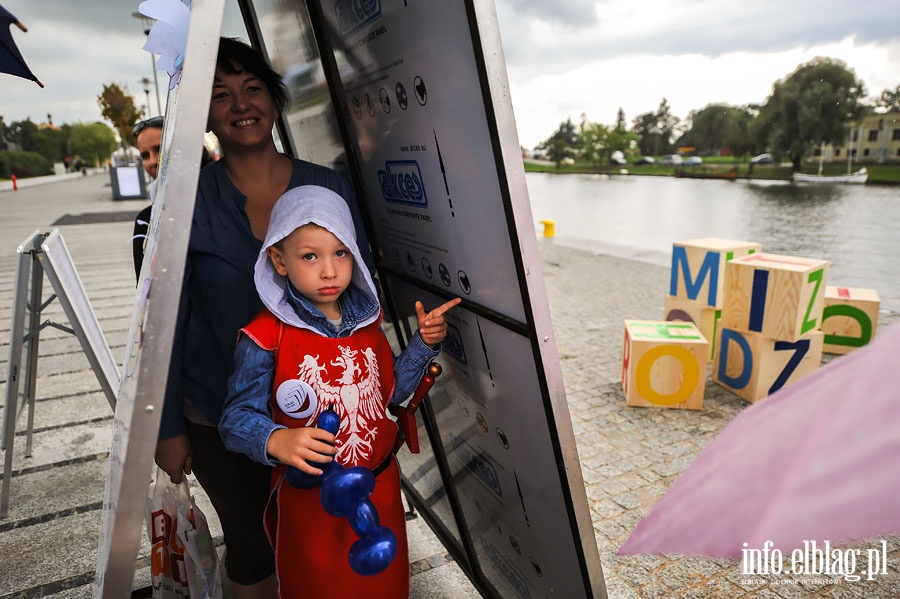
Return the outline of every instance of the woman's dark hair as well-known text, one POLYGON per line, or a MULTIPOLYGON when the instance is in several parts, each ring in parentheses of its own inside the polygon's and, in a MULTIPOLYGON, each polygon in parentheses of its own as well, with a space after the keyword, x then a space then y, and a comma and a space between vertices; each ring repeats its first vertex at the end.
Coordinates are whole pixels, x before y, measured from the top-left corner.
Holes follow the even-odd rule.
POLYGON ((236 38, 221 37, 219 41, 219 45, 216 66, 229 74, 248 72, 259 78, 266 86, 279 113, 283 112, 288 102, 287 92, 281 76, 273 70, 257 50, 236 38))

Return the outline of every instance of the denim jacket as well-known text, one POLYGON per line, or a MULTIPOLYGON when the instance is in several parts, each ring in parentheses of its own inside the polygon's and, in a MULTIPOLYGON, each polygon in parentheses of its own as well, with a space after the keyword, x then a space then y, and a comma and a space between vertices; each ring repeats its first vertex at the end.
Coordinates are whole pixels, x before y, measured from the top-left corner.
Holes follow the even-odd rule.
MULTIPOLYGON (((269 406, 274 376, 275 362, 274 353, 261 348, 247 336, 242 334, 236 347, 234 359, 235 369, 228 382, 228 393, 219 426, 220 435, 229 450, 246 454, 256 461, 272 466, 276 463, 266 451, 268 439, 273 431, 283 427, 273 423, 269 406)), ((332 338, 351 336, 356 324, 380 309, 380 305, 352 284, 339 299, 342 315, 341 330, 336 330, 320 311, 288 283, 286 293, 288 301, 300 317, 323 335, 332 338)), ((396 404, 406 401, 413 393, 431 360, 439 354, 439 349, 430 349, 416 332, 406 349, 394 358, 395 389, 389 403, 396 404)))

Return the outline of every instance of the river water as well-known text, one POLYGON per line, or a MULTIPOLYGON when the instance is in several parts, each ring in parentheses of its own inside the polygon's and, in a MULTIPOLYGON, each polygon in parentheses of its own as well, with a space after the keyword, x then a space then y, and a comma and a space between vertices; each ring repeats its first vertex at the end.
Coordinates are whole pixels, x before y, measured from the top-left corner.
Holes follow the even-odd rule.
POLYGON ((611 255, 670 265, 672 242, 705 237, 716 237, 757 242, 769 253, 829 260, 828 285, 873 288, 880 293, 882 308, 900 312, 900 275, 892 260, 900 258, 900 187, 871 185, 797 185, 789 182, 692 180, 658 176, 563 175, 528 173, 526 177, 534 220, 551 220, 555 222, 556 242, 611 255))

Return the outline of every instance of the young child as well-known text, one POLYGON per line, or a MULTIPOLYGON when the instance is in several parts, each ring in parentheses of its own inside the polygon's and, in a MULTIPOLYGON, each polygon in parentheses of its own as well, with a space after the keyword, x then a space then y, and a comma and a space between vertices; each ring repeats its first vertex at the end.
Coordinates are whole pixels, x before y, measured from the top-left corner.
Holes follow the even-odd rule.
POLYGON ((398 466, 392 452, 398 426, 386 416, 387 404, 403 402, 413 393, 447 331, 443 313, 462 301, 457 298, 426 314, 420 301, 415 303, 418 329, 406 350, 396 359, 380 326, 382 312, 374 284, 357 247, 352 217, 343 198, 327 188, 303 185, 286 192, 274 205, 267 234, 255 268, 255 284, 266 309, 243 329, 235 353, 235 363, 219 428, 226 447, 275 467, 265 525, 276 554, 276 570, 281 597, 407 597, 409 593, 409 562, 398 466), (285 481, 285 466, 291 465, 310 475, 322 474, 321 466, 333 460, 344 466, 363 466, 376 473, 376 486, 370 497, 383 524, 397 536, 397 554, 389 568, 374 576, 360 576, 349 567, 349 548, 358 538, 346 519, 327 515, 320 502, 319 488, 297 489, 285 481), (315 426, 318 415, 330 407, 339 414, 342 423, 336 436, 315 426))

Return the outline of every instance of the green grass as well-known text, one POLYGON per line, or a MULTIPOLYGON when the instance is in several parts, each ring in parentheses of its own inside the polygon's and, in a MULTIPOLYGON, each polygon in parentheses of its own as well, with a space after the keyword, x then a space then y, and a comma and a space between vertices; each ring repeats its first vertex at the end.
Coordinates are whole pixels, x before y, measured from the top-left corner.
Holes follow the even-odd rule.
MULTIPOLYGON (((562 165, 558 168, 553 164, 545 164, 532 162, 526 159, 524 163, 526 172, 539 172, 559 174, 619 174, 623 168, 633 175, 674 176, 675 167, 670 165, 653 164, 636 166, 630 163, 622 166, 600 165, 578 161, 571 165, 562 165)), ((792 168, 789 163, 755 165, 751 175, 748 161, 741 162, 732 157, 703 157, 703 164, 715 165, 721 168, 738 165, 738 177, 742 178, 791 181, 792 168)), ((865 165, 869 173, 868 184, 900 184, 900 162, 887 164, 866 164, 853 166, 854 171, 865 165)), ((835 162, 823 164, 823 175, 841 175, 847 172, 846 163, 835 162)), ((806 162, 803 166, 803 172, 816 174, 818 170, 818 162, 806 162)))

